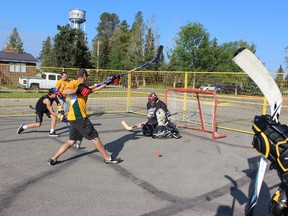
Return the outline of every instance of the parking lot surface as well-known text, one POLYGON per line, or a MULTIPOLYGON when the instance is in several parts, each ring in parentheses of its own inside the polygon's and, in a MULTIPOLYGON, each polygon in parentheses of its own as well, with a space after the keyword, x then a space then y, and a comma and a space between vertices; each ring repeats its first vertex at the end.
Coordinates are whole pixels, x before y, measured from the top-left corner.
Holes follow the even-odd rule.
MULTIPOLYGON (((29 129, 19 135, 15 133, 21 123, 29 123, 35 121, 33 116, 0 118, 1 137, 0 142, 0 214, 5 216, 58 215, 64 216, 68 215, 135 216, 141 215, 162 216, 166 215, 185 216, 207 216, 244 215, 244 211, 248 201, 249 190, 255 177, 255 173, 260 156, 251 146, 252 135, 228 131, 224 131, 228 137, 221 139, 211 140, 211 134, 195 131, 180 129, 182 137, 178 139, 154 139, 142 136, 141 129, 136 129, 132 132, 124 129, 120 123, 123 119, 130 125, 145 121, 145 117, 132 114, 106 114, 102 115, 91 115, 90 119, 98 131, 107 151, 114 156, 120 157, 124 160, 118 165, 106 165, 98 152, 90 141, 84 139, 79 150, 74 146, 59 158, 60 163, 54 166, 47 165, 47 161, 68 138, 68 131, 65 123, 57 123, 57 132, 62 135, 56 139, 48 137, 50 123, 49 119, 45 118, 42 127, 35 130, 29 129), (161 152, 160 158, 156 153, 161 152)), ((264 180, 258 204, 255 210, 255 215, 263 216, 268 215, 268 207, 271 196, 277 188, 279 181, 275 171, 267 170, 264 180)))

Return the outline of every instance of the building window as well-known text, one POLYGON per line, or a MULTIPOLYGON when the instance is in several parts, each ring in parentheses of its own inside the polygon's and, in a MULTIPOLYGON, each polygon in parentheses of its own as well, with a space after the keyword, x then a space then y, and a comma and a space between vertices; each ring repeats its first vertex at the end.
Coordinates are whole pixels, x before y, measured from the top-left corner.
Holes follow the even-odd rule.
POLYGON ((12 72, 21 72, 25 73, 26 71, 26 64, 24 63, 9 63, 9 71, 12 72))

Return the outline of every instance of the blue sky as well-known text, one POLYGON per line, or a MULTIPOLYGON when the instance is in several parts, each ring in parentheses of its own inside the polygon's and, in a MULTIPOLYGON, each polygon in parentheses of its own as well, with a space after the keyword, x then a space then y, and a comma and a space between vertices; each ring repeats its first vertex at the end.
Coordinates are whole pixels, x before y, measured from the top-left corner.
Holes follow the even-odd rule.
POLYGON ((276 72, 281 64, 286 72, 288 67, 284 60, 288 54, 285 50, 288 45, 288 20, 287 16, 288 0, 233 0, 179 0, 175 1, 163 0, 53 0, 46 1, 31 0, 15 0, 1 2, 0 25, 0 44, 1 50, 8 41, 13 28, 16 27, 24 44, 24 50, 37 58, 41 50, 43 41, 49 36, 53 37, 58 33, 57 29, 57 25, 65 25, 69 23, 69 10, 78 8, 86 11, 86 31, 89 45, 96 34, 96 28, 100 20, 100 15, 105 12, 117 14, 121 20, 127 20, 128 24, 131 26, 138 11, 142 12, 144 20, 148 21, 155 17, 161 44, 164 45, 164 49, 173 48, 174 43, 174 39, 181 26, 185 25, 189 22, 197 22, 202 24, 210 34, 210 39, 217 38, 219 44, 232 41, 245 40, 249 43, 254 43, 257 47, 256 55, 265 63, 268 70, 272 72, 276 72))

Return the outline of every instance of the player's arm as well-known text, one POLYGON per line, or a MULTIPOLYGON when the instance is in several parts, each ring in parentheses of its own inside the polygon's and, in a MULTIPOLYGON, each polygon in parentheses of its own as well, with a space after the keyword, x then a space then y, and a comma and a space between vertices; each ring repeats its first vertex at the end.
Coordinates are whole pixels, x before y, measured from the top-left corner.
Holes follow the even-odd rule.
POLYGON ((53 116, 57 117, 57 113, 54 112, 51 102, 49 99, 44 99, 43 102, 46 106, 51 115, 55 115, 53 116))
POLYGON ((90 86, 90 87, 92 90, 92 92, 98 91, 104 88, 107 84, 104 84, 99 86, 95 88, 92 87, 99 85, 97 84, 93 85, 95 86, 90 86))
POLYGON ((77 90, 77 88, 66 87, 63 91, 63 94, 68 95, 75 94, 77 90))

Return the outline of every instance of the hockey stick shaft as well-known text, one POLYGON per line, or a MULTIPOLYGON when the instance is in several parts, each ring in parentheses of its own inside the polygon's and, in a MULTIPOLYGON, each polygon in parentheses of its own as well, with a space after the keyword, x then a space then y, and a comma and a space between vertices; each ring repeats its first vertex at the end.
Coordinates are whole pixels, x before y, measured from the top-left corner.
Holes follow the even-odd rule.
MULTIPOLYGON (((255 82, 263 94, 266 98, 270 107, 272 119, 278 122, 282 104, 282 95, 275 81, 268 71, 259 59, 249 50, 245 48, 239 48, 235 54, 233 60, 242 70, 246 72, 251 79, 255 82)), ((246 216, 252 216, 254 212, 254 209, 258 201, 259 195, 264 177, 268 161, 265 157, 261 156, 261 157, 256 177, 253 190, 250 196, 249 202, 246 211, 246 216)))
MULTIPOLYGON (((156 57, 151 60, 152 61, 146 62, 146 63, 131 70, 127 72, 120 74, 120 78, 125 76, 134 71, 136 71, 146 67, 152 64, 153 63, 158 62, 159 59, 163 50, 163 46, 161 44, 158 49, 156 57)), ((105 81, 99 84, 95 85, 92 89, 92 90, 98 87, 106 84, 109 83, 110 80, 106 80, 108 81, 105 81)))
POLYGON ((129 126, 124 120, 122 121, 121 122, 121 123, 124 128, 129 131, 132 131, 133 129, 142 127, 143 126, 141 125, 146 123, 146 121, 144 122, 138 123, 132 126, 129 126))

